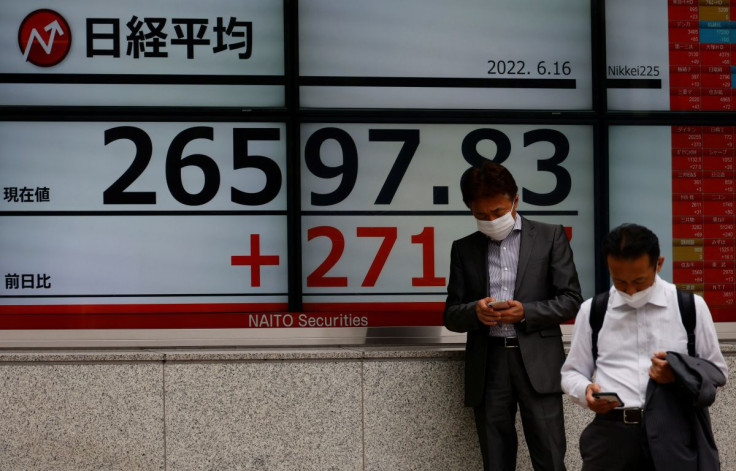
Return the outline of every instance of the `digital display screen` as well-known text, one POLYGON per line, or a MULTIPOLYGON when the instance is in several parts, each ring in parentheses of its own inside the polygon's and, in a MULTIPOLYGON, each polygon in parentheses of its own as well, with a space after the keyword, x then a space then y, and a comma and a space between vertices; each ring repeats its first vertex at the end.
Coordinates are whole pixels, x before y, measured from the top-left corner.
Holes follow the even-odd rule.
POLYGON ((0 3, 0 105, 49 106, 142 106, 284 107, 284 19, 283 2, 268 0, 199 2, 128 0, 124 2, 72 0, 57 4, 36 0, 0 3))
POLYGON ((515 176, 520 189, 519 213, 533 219, 565 226, 572 245, 585 295, 593 295, 593 190, 592 127, 577 125, 379 124, 314 123, 301 125, 300 264, 290 264, 287 235, 293 229, 287 218, 285 125, 276 123, 86 122, 5 122, 0 124, 0 224, 0 268, 6 280, 0 291, 0 328, 33 328, 336 327, 441 326, 451 242, 476 230, 475 221, 459 196, 459 177, 465 169, 489 159, 505 164, 515 176), (289 267, 301 266, 301 310, 289 310, 289 267))
POLYGON ((299 4, 299 76, 301 105, 305 107, 350 108, 519 109, 586 110, 592 108, 591 37, 590 0, 470 0, 459 4, 445 0, 379 0, 367 2, 358 0, 310 0, 299 4))
POLYGON ((228 312, 285 311, 288 307, 285 125, 278 123, 190 123, 4 122, 0 124, 0 187, 4 193, 0 205, 0 270, 5 278, 0 294, 0 328, 228 326, 228 312))
POLYGON ((607 71, 608 106, 612 110, 732 111, 736 102, 736 6, 731 0, 662 0, 654 2, 642 2, 635 0, 621 0, 606 3, 607 71))
POLYGON ((71 0, 54 4, 33 0, 0 4, 0 253, 0 331, 129 331, 138 338, 157 329, 257 330, 250 336, 265 344, 288 337, 280 328, 312 328, 301 336, 320 340, 323 328, 346 327, 363 332, 375 327, 441 330, 452 242, 478 229, 460 195, 459 178, 468 167, 493 159, 511 170, 520 188, 519 215, 566 227, 585 299, 596 293, 596 234, 608 223, 638 222, 656 230, 668 260, 661 276, 704 296, 718 322, 736 322, 736 224, 734 123, 731 112, 736 86, 736 7, 732 0, 620 0, 601 3, 584 0, 468 0, 460 4, 446 0, 327 0, 107 1, 71 0), (596 192, 593 184, 609 175, 609 194, 596 192), (593 70, 593 59, 605 51, 605 70, 593 70), (636 125, 619 125, 628 114, 637 118, 636 125), (605 41, 592 34, 605 25, 605 41), (608 169, 601 160, 609 142, 608 169))
POLYGON ((633 222, 650 228, 657 234, 665 261, 661 276, 686 290, 692 291, 704 297, 716 322, 736 322, 736 201, 735 196, 734 143, 736 131, 733 126, 695 126, 615 126, 610 129, 610 226, 614 227, 625 222, 633 222))

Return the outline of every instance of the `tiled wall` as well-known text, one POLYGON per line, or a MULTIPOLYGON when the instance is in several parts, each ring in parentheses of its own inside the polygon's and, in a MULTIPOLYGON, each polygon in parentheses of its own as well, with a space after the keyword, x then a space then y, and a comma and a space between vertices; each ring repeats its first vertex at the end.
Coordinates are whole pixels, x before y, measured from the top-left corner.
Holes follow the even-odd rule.
MULTIPOLYGON (((382 347, 311 349, 155 350, 115 351, 0 352, 0 471, 65 470, 73 471, 94 470, 324 470, 333 471, 482 470, 471 411, 462 407, 462 351, 454 347, 382 347)), ((730 438, 736 419, 736 388, 724 387, 711 411, 724 471, 736 470, 736 446, 730 438)), ((577 440, 591 413, 565 399, 569 470, 580 468, 577 440)), ((520 431, 519 470, 532 469, 520 431)), ((723 345, 731 372, 736 375, 736 346, 723 345)))

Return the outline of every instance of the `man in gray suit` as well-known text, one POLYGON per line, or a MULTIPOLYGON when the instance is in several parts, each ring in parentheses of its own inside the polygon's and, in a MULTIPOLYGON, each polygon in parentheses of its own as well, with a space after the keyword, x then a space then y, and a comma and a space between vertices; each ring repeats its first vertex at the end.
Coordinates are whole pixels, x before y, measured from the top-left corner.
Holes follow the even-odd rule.
POLYGON ((517 214, 519 198, 517 185, 511 173, 501 165, 487 161, 481 168, 469 168, 460 179, 463 199, 477 221, 479 231, 453 242, 447 300, 444 312, 444 325, 454 332, 467 332, 465 363, 465 405, 473 407, 485 470, 514 470, 516 466, 517 438, 515 420, 518 403, 526 440, 535 470, 563 470, 566 445, 560 381, 560 369, 564 361, 560 324, 574 317, 582 301, 580 287, 571 249, 563 227, 529 220, 517 214))

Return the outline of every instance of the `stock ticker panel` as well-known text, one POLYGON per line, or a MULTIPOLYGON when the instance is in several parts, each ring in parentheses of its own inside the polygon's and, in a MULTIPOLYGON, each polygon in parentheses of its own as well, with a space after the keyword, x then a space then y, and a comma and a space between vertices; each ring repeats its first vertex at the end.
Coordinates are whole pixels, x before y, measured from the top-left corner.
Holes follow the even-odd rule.
MULTIPOLYGON (((697 292, 705 297, 716 319, 732 319, 736 310, 736 225, 734 175, 734 141, 736 134, 733 126, 674 126, 672 130, 673 246, 674 280, 680 287, 697 292)), ((669 0, 669 7, 670 110, 693 111, 716 111, 733 112, 736 96, 736 3, 731 0, 710 0, 706 1, 669 0)))
POLYGON ((679 287, 702 294, 711 309, 715 320, 736 320, 736 206, 734 176, 734 143, 736 132, 733 126, 672 126, 672 196, 673 280, 679 287))
POLYGON ((669 0, 668 10, 669 22, 670 110, 703 111, 730 111, 734 109, 736 82, 736 3, 732 0, 669 0))

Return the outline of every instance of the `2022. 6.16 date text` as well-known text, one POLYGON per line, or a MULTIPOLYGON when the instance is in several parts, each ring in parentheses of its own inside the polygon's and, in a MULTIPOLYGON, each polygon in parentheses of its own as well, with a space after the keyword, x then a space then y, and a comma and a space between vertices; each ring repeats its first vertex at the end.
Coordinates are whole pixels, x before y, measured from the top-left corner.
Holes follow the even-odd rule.
POLYGON ((557 76, 570 76, 573 72, 571 61, 562 61, 558 60, 552 61, 541 60, 531 65, 527 65, 526 61, 522 60, 508 59, 492 59, 487 61, 488 65, 487 75, 520 76, 552 77, 557 76))

